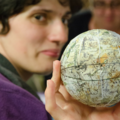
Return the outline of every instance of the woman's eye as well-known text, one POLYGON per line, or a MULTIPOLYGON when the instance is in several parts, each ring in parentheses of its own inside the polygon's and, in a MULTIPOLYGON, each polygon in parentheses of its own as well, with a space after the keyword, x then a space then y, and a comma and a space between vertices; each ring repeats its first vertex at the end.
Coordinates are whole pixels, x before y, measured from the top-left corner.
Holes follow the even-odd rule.
POLYGON ((46 19, 44 15, 36 15, 35 18, 40 21, 45 21, 46 19))
POLYGON ((62 22, 66 25, 68 25, 69 21, 69 19, 62 19, 62 22))

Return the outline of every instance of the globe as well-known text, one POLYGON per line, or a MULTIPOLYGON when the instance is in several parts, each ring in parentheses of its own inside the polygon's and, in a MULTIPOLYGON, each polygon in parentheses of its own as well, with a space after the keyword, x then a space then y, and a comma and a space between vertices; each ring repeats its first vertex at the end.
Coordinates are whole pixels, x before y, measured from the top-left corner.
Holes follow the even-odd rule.
POLYGON ((70 41, 70 42, 63 53, 61 59, 61 78, 65 87, 71 96, 75 99, 83 103, 84 104, 94 107, 108 107, 117 103, 120 101, 120 35, 112 31, 107 30, 103 29, 93 29, 80 34, 70 41))

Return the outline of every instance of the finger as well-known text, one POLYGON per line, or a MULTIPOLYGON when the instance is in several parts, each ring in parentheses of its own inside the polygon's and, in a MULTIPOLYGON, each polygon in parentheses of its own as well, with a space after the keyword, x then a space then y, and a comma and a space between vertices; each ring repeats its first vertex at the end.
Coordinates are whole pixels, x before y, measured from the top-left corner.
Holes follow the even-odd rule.
POLYGON ((67 106, 67 102, 63 95, 59 92, 57 92, 55 96, 56 96, 56 102, 59 107, 63 109, 67 106))
POLYGON ((45 107, 46 109, 51 115, 55 120, 62 120, 65 115, 65 112, 56 104, 55 95, 55 85, 53 81, 52 80, 48 80, 47 83, 47 87, 45 91, 45 107))
POLYGON ((64 85, 60 85, 60 87, 59 92, 62 93, 62 94, 67 101, 72 99, 71 95, 69 94, 64 85))
POLYGON ((59 91, 58 90, 60 86, 61 80, 61 66, 60 61, 57 60, 53 62, 53 74, 51 79, 54 81, 55 85, 55 91, 59 91))

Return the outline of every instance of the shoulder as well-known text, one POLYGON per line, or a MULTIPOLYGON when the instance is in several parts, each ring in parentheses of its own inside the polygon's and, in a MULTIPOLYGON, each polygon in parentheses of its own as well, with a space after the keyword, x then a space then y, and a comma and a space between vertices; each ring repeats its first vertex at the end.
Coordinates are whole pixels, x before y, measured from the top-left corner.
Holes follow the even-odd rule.
POLYGON ((48 120, 49 115, 48 114, 45 109, 45 108, 44 104, 31 94, 22 88, 14 84, 7 79, 7 78, 0 74, 0 120, 14 120, 18 119, 19 120, 26 119, 33 120, 33 119, 37 120, 41 119, 48 120))

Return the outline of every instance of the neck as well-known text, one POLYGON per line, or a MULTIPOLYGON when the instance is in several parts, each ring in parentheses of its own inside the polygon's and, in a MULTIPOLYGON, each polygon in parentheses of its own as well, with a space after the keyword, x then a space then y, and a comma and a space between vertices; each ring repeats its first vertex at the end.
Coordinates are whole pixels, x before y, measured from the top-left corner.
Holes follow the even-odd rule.
POLYGON ((25 71, 23 71, 17 70, 21 78, 25 81, 27 81, 33 74, 29 72, 25 71))
POLYGON ((14 67, 20 76, 24 81, 26 81, 33 75, 32 72, 30 72, 23 70, 19 67, 17 66, 16 68, 16 64, 15 66, 14 62, 12 62, 8 54, 5 52, 4 51, 2 48, 1 43, 0 45, 0 54, 2 54, 5 58, 9 60, 9 61, 14 67))

